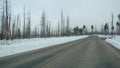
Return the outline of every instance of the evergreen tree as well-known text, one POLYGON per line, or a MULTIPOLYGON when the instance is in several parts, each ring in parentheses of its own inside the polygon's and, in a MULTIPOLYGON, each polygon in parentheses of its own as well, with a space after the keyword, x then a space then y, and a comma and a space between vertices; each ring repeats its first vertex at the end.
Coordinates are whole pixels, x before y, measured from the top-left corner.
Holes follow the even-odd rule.
POLYGON ((94 26, 92 25, 91 25, 92 35, 93 33, 94 26))
POLYGON ((108 24, 106 22, 104 26, 104 31, 106 35, 108 34, 109 30, 108 24))

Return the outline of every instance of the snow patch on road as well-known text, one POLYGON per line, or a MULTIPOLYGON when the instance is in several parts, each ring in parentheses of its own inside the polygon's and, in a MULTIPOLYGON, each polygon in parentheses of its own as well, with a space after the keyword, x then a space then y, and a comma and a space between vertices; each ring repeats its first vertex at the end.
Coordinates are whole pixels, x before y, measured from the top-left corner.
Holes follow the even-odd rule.
POLYGON ((25 39, 18 39, 11 41, 13 40, 7 40, 9 41, 4 40, 0 41, 0 45, 1 43, 0 48, 0 57, 3 57, 16 54, 19 53, 20 53, 33 50, 46 47, 55 45, 64 43, 69 42, 76 40, 81 39, 88 37, 89 36, 72 36, 70 37, 58 37, 44 38, 39 38, 25 39))

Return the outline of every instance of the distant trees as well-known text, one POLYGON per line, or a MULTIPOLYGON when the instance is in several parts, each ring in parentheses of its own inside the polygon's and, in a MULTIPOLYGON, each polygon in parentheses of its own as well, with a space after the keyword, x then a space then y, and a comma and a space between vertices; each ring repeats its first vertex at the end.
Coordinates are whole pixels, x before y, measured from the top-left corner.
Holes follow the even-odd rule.
POLYGON ((88 35, 89 33, 87 29, 86 25, 82 25, 84 26, 81 28, 77 26, 73 28, 73 35, 88 35))
POLYGON ((120 34, 120 23, 118 22, 116 22, 116 34, 120 34))
POLYGON ((3 2, 3 6, 2 11, 3 9, 1 19, 1 26, 2 24, 1 29, 1 39, 6 39, 6 40, 10 39, 11 35, 10 27, 11 25, 11 15, 10 6, 8 0, 4 0, 3 2))
POLYGON ((120 14, 118 14, 118 17, 120 23, 120 14))
POLYGON ((27 17, 27 32, 26 30, 27 34, 27 38, 30 38, 31 36, 31 17, 30 10, 27 17))
POLYGON ((1 39, 4 39, 5 37, 5 7, 4 4, 2 8, 1 19, 1 39))
POLYGON ((44 11, 42 12, 41 23, 41 32, 40 36, 43 37, 50 37, 51 35, 51 22, 46 19, 46 16, 44 11))
POLYGON ((77 26, 73 28, 74 33, 72 34, 77 35, 83 35, 83 33, 84 29, 82 28, 80 28, 77 26))
POLYGON ((118 14, 118 22, 116 22, 116 34, 119 34, 120 36, 120 14, 118 14))
POLYGON ((106 35, 109 33, 109 28, 107 23, 105 23, 104 27, 104 31, 106 35))
POLYGON ((113 36, 114 32, 114 26, 112 26, 111 29, 112 31, 111 33, 113 36))
POLYGON ((64 36, 65 34, 65 22, 63 14, 63 11, 61 11, 61 36, 64 36))
POLYGON ((46 30, 46 19, 45 12, 43 11, 41 19, 41 37, 46 37, 46 32, 45 34, 46 30))
MULTIPOLYGON (((23 32, 22 37, 25 38, 30 38, 31 36, 31 15, 30 11, 29 11, 26 16, 26 9, 24 8, 23 23, 23 30, 22 34, 23 32)), ((20 32, 20 27, 18 30, 19 33, 17 34, 21 35, 19 34, 20 32)))
POLYGON ((10 37, 10 9, 8 5, 8 0, 6 0, 5 3, 5 16, 6 14, 5 19, 5 28, 6 26, 5 31, 5 38, 8 40, 10 37))
MULTIPOLYGON (((48 20, 46 15, 45 11, 43 11, 41 17, 40 21, 40 25, 35 26, 32 30, 32 28, 31 23, 32 25, 32 19, 30 10, 26 12, 26 10, 24 7, 22 18, 20 14, 12 16, 12 11, 11 13, 12 9, 10 7, 9 0, 4 0, 3 3, 0 16, 1 23, 0 24, 1 24, 0 29, 1 29, 0 33, 0 37, 1 41, 3 39, 9 40, 10 39, 14 40, 13 39, 25 38, 40 37, 46 38, 44 37, 50 37, 55 36, 53 37, 59 36, 57 37, 62 36, 79 35, 83 35, 96 33, 97 35, 97 33, 102 34, 100 33, 105 34, 112 34, 109 31, 109 25, 108 23, 102 24, 101 29, 101 31, 98 31, 96 28, 96 26, 91 25, 91 30, 89 33, 88 30, 89 30, 87 26, 88 25, 84 25, 81 27, 77 26, 72 28, 70 26, 70 17, 68 16, 65 17, 62 10, 61 11, 60 19, 58 23, 57 21, 57 26, 54 27, 50 24, 54 24, 52 22, 48 20)), ((119 21, 117 22, 116 23, 116 34, 120 34, 120 18, 120 14, 118 15, 118 19, 119 21)), ((111 29, 113 34, 113 31, 115 27, 114 25, 113 27, 113 13, 112 16, 112 24, 111 29)))
POLYGON ((87 26, 83 25, 83 34, 85 34, 85 31, 86 27, 87 26))
POLYGON ((19 15, 11 16, 12 14, 11 9, 9 3, 9 2, 10 1, 6 0, 3 2, 3 6, 1 15, 0 19, 1 17, 1 26, 0 39, 5 39, 7 40, 12 39, 12 40, 21 38, 25 39, 23 38, 39 37, 44 37, 59 36, 69 36, 73 34, 79 34, 77 35, 81 34, 82 35, 84 30, 86 29, 84 28, 85 29, 81 28, 75 28, 74 31, 74 33, 70 26, 70 19, 68 15, 65 19, 63 12, 62 10, 61 13, 61 18, 59 23, 58 21, 58 24, 56 28, 53 28, 51 25, 51 23, 48 19, 47 21, 46 15, 44 10, 42 13, 41 19, 40 23, 41 21, 41 26, 37 26, 33 28, 33 31, 31 28, 31 23, 32 23, 31 19, 31 15, 30 10, 27 12, 26 13, 26 8, 24 8, 22 17, 19 17, 22 15, 17 14, 19 15))
POLYGON ((51 22, 49 20, 46 25, 46 37, 50 37, 51 35, 51 22))
POLYGON ((91 25, 92 35, 93 33, 94 26, 92 25, 91 25))
POLYGON ((12 39, 11 37, 12 41, 15 37, 15 21, 12 25, 12 39))
POLYGON ((31 36, 31 20, 30 11, 27 16, 27 20, 26 21, 26 16, 25 9, 24 9, 23 24, 23 30, 21 30, 21 20, 20 15, 15 16, 11 16, 12 14, 9 2, 9 0, 4 0, 3 3, 3 5, 1 6, 3 6, 1 15, 0 19, 1 17, 1 29, 0 36, 1 40, 4 39, 9 40, 10 39, 14 40, 12 39, 21 38, 30 38, 31 36), (13 17, 15 18, 12 18, 13 17))
POLYGON ((70 35, 70 31, 69 20, 69 16, 67 16, 67 20, 66 31, 66 35, 69 36, 70 35))
POLYGON ((78 26, 76 27, 74 27, 73 30, 75 35, 79 35, 79 30, 78 26))
POLYGON ((86 27, 84 24, 83 26, 84 32, 86 28, 86 27))
POLYGON ((11 35, 15 37, 12 39, 16 38, 20 38, 21 36, 20 23, 20 16, 18 14, 14 19, 13 26, 13 30, 14 34, 13 32, 14 35, 11 35))
POLYGON ((25 8, 24 6, 24 10, 23 19, 23 38, 26 38, 26 25, 25 27, 26 23, 26 15, 25 8))
POLYGON ((110 17, 112 17, 111 28, 111 33, 113 36, 114 32, 114 28, 113 23, 114 16, 112 12, 112 16, 110 17))
POLYGON ((83 25, 83 34, 86 35, 88 34, 88 31, 86 25, 83 25))
POLYGON ((60 23, 58 21, 58 27, 57 25, 58 29, 57 31, 59 31, 57 33, 59 37, 61 33, 60 32, 60 23))

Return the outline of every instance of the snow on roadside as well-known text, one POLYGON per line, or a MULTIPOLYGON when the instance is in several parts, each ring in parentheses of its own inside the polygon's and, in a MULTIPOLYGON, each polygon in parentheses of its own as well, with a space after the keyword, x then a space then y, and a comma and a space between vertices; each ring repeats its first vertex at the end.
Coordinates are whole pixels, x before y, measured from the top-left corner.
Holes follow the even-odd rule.
POLYGON ((88 37, 89 36, 72 36, 70 37, 58 37, 44 38, 40 38, 26 39, 21 39, 17 40, 19 39, 13 41, 9 40, 10 41, 1 41, 2 46, 1 44, 0 46, 0 57, 3 57, 15 54, 24 52, 33 50, 46 47, 55 45, 64 43, 76 40, 81 39, 88 37), (8 44, 5 44, 6 43, 8 44))
POLYGON ((113 36, 109 35, 97 35, 98 37, 103 38, 111 38, 113 36))
POLYGON ((112 37, 114 38, 107 38, 105 41, 111 44, 117 48, 120 49, 120 36, 115 35, 115 36, 112 37))

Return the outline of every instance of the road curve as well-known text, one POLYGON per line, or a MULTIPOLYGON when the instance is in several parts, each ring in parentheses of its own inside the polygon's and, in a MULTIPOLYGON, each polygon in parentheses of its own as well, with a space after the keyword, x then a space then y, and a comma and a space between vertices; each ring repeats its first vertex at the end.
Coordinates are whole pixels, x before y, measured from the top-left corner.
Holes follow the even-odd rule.
POLYGON ((90 37, 83 39, 74 41, 72 42, 67 43, 58 45, 59 46, 53 46, 36 50, 30 51, 25 53, 17 54, 15 55, 2 58, 0 58, 0 68, 120 68, 120 50, 119 50, 115 48, 111 45, 110 45, 103 40, 97 37, 90 37))

